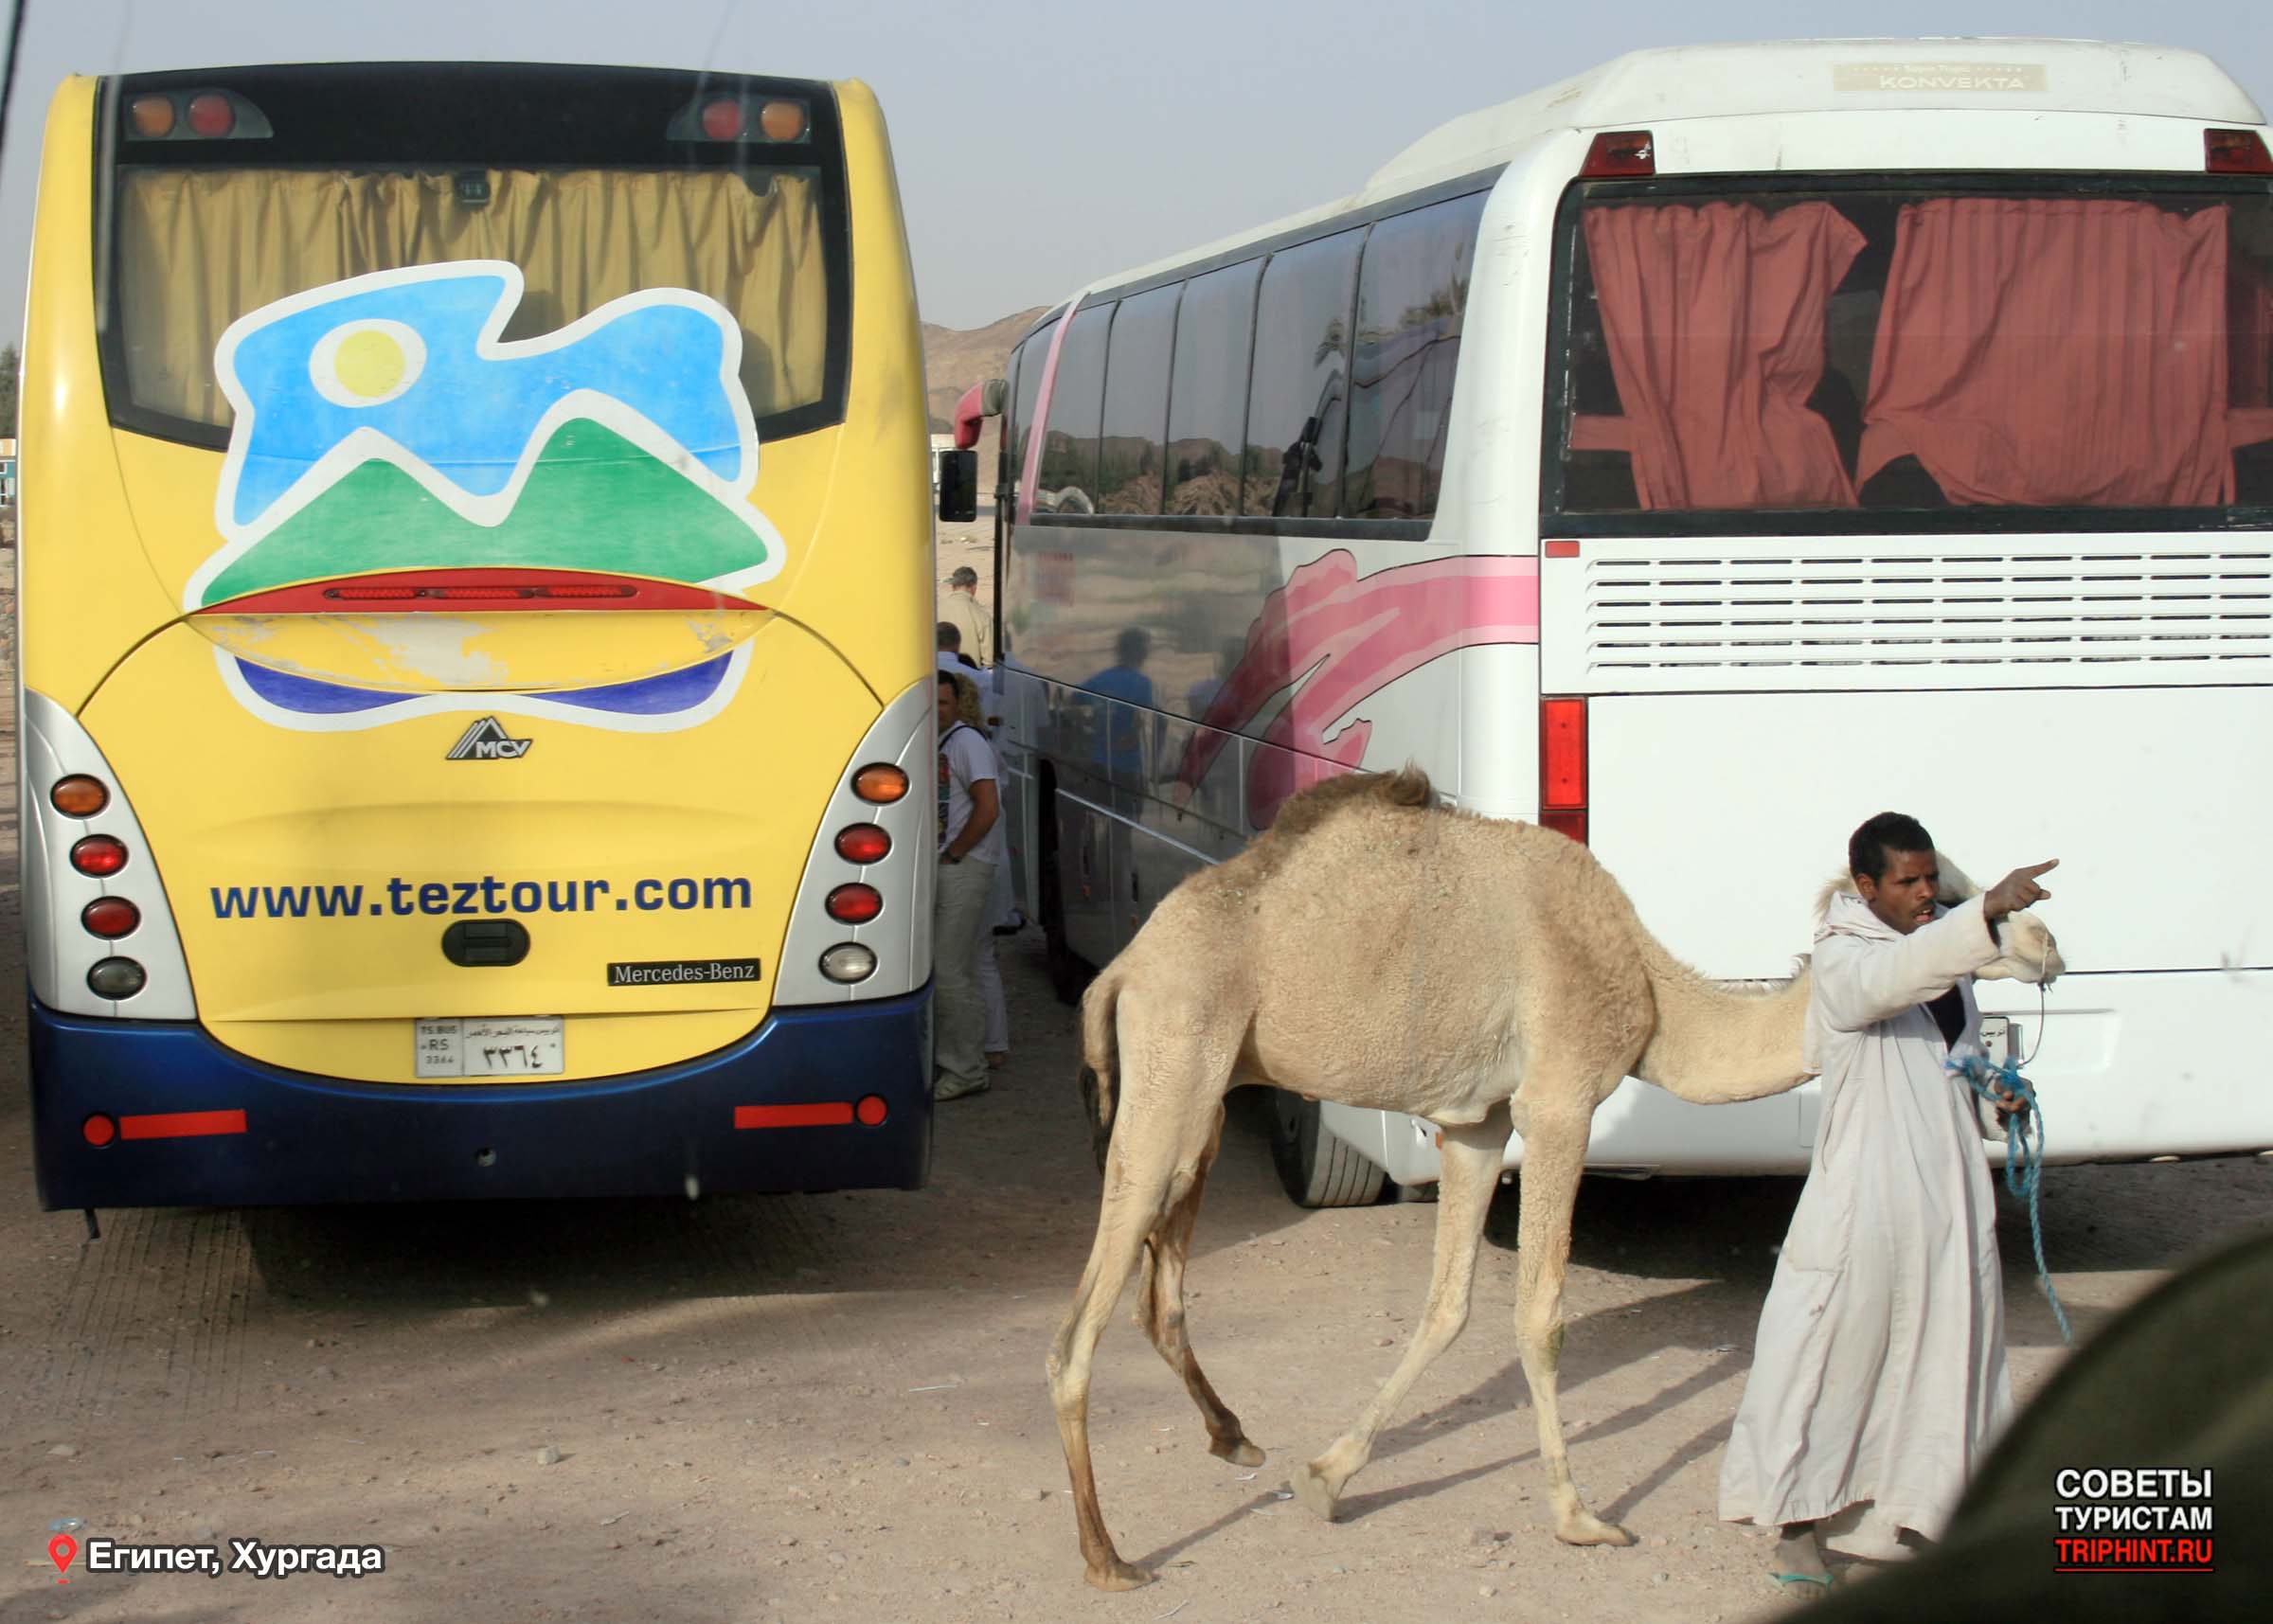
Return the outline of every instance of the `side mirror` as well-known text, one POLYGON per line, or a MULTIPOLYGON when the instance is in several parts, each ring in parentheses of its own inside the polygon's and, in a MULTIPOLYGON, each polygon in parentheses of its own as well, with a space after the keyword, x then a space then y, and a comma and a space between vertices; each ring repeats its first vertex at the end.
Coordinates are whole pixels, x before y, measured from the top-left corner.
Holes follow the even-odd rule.
POLYGON ((975 520, 977 514, 977 458, 975 451, 950 449, 939 452, 937 467, 938 516, 941 522, 958 523, 975 520))

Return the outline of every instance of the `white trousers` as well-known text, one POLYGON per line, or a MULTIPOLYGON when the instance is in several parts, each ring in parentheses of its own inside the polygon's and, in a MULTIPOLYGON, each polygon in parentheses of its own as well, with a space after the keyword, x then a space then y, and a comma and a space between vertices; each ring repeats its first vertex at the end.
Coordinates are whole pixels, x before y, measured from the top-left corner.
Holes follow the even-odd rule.
POLYGON ((987 1074, 982 1048, 987 1005, 981 982, 981 958, 992 959, 987 913, 995 865, 967 859, 956 864, 940 863, 937 869, 934 941, 935 968, 935 1065, 945 1079, 966 1083, 985 1080, 987 1074))

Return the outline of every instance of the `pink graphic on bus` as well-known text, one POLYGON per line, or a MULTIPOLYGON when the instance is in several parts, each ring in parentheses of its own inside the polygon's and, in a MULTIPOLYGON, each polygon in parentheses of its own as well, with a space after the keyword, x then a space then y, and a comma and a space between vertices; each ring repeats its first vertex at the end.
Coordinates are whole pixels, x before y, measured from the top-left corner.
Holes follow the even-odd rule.
POLYGON ((1326 728, 1387 686, 1459 649, 1494 644, 1536 644, 1539 638, 1539 564, 1533 557, 1463 556, 1390 568, 1360 579, 1351 553, 1338 549, 1298 568, 1267 600, 1248 632, 1243 655, 1204 712, 1176 776, 1188 792, 1197 788, 1230 738, 1290 685, 1295 690, 1262 740, 1276 749, 1257 756, 1247 785, 1247 814, 1255 828, 1268 828, 1282 802, 1307 785, 1357 767, 1372 731, 1370 722, 1357 718, 1329 738, 1326 728))

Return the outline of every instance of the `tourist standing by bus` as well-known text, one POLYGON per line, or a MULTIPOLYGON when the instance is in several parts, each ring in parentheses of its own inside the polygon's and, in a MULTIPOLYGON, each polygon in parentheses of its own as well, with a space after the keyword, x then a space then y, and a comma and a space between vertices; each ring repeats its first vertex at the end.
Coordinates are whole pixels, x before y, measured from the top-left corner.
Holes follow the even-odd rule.
POLYGON ((979 977, 979 955, 993 946, 986 934, 993 877, 1004 858, 996 759, 982 731, 958 718, 964 679, 942 669, 938 674, 938 779, 940 848, 934 939, 937 1024, 935 1100, 947 1100, 984 1091, 990 1085, 981 1047, 987 1012, 979 977))

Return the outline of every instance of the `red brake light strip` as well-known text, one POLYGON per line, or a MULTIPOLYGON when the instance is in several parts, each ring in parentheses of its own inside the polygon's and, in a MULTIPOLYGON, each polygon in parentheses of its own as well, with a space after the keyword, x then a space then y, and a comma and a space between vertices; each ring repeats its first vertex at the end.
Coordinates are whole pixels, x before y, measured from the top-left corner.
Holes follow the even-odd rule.
POLYGON ((486 610, 544 611, 607 609, 629 611, 758 611, 765 606, 733 594, 681 583, 625 577, 517 568, 406 571, 310 581, 243 596, 200 609, 199 614, 252 615, 336 614, 369 608, 390 613, 450 612, 477 604, 486 610))
POLYGON ((119 1136, 126 1140, 151 1139, 246 1133, 246 1113, 242 1109, 124 1115, 118 1118, 119 1136))

